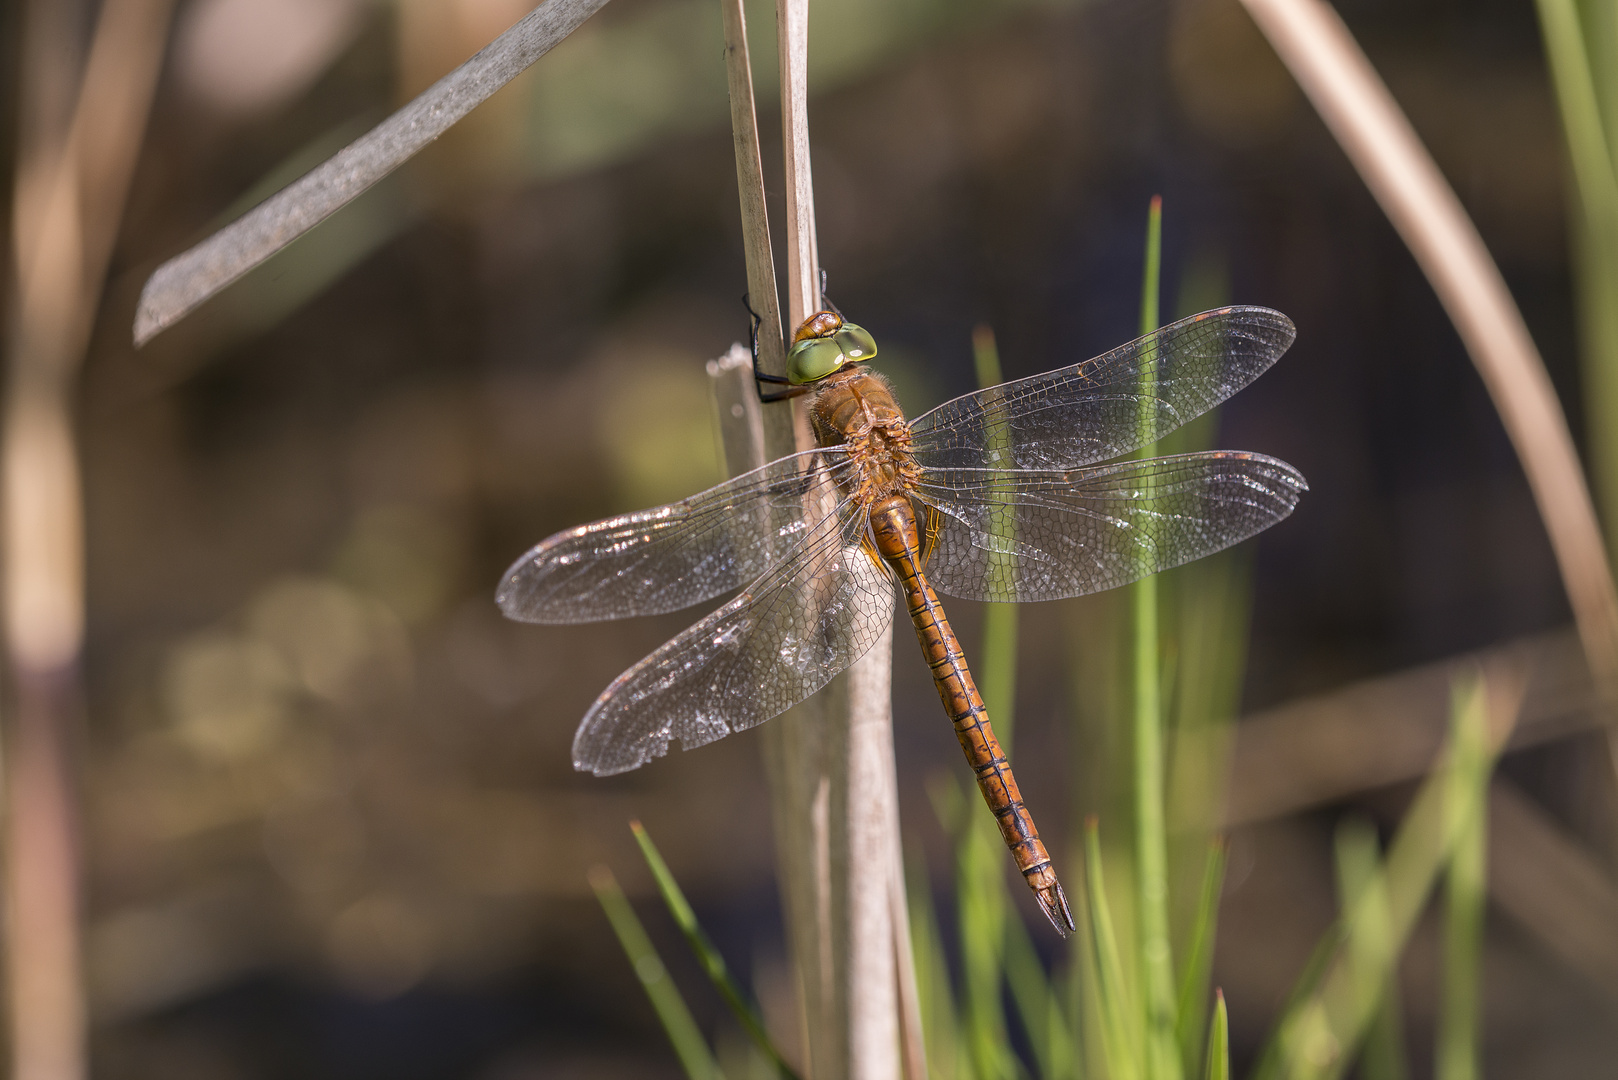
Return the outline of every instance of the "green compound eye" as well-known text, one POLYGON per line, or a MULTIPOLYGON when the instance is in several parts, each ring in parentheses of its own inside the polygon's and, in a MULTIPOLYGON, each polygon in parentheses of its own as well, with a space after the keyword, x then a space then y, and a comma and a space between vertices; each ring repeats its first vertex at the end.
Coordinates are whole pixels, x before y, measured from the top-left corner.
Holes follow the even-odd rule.
POLYGON ((837 342, 847 362, 866 362, 876 355, 877 347, 871 334, 863 328, 847 322, 832 338, 837 342))
POLYGON ((858 325, 845 324, 830 337, 804 339, 794 345, 788 356, 787 377, 792 384, 801 385, 822 379, 849 363, 869 361, 877 351, 873 337, 858 325))
POLYGON ((788 355, 787 376, 790 383, 799 385, 817 381, 836 371, 847 362, 841 349, 834 338, 812 338, 797 343, 788 355))

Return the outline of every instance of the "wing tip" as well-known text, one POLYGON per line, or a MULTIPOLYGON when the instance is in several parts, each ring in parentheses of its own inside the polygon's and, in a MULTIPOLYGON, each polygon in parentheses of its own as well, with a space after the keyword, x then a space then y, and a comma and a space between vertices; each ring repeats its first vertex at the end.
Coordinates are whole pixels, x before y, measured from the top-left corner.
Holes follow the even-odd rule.
POLYGON ((1281 311, 1262 305, 1232 305, 1217 310, 1221 314, 1239 317, 1244 325, 1260 325, 1277 332, 1284 340, 1279 351, 1283 352, 1295 342, 1297 335, 1296 325, 1291 318, 1281 311))

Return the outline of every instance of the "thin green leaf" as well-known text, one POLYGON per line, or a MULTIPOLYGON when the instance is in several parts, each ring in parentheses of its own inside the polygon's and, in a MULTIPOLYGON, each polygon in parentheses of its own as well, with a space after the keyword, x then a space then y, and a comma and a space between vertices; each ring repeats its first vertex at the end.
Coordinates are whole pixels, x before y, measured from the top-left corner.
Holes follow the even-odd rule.
MULTIPOLYGON (((1012 604, 992 603, 985 606, 983 639, 974 669, 982 696, 1003 751, 1010 756, 1013 737, 1019 606, 1012 604)), ((992 515, 994 537, 1002 544, 988 555, 987 575, 989 580, 1010 590, 1014 577, 1014 559, 1005 553, 1015 549, 1015 513, 992 515)), ((995 339, 991 327, 980 324, 973 331, 974 361, 980 389, 998 386, 1003 380, 995 339)), ((993 422, 999 407, 993 399, 986 403, 985 427, 988 451, 1009 461, 1010 425, 993 422)), ((990 496, 1009 505, 1010 493, 990 496)))
MULTIPOLYGON (((959 940, 962 966, 962 1011, 972 1063, 978 1080, 1009 1080, 1019 1074, 1018 1064, 1008 1036, 1002 998, 1007 897, 1003 879, 1005 854, 1004 844, 992 818, 977 804, 964 815, 964 827, 957 835, 957 888, 959 940)), ((963 804, 978 802, 964 791, 959 799, 963 804)))
POLYGON ((1085 865, 1088 919, 1096 972, 1099 1011, 1102 1019, 1103 1048, 1111 1080, 1137 1080, 1142 1074, 1138 1042, 1129 1020, 1136 1003, 1125 983, 1121 959, 1105 888, 1098 824, 1092 816, 1085 825, 1085 865))
POLYGON ((1360 991, 1373 974, 1366 966, 1374 955, 1384 967, 1380 977, 1386 979, 1407 940, 1438 876, 1452 856, 1468 814, 1482 814, 1482 798, 1495 755, 1489 737, 1485 690, 1481 675, 1475 673, 1457 681, 1452 697, 1452 731, 1443 766, 1427 777, 1405 817, 1376 876, 1382 883, 1367 887, 1346 918, 1349 939, 1378 936, 1379 908, 1385 907, 1386 944, 1373 952, 1363 947, 1353 963, 1339 963, 1329 972, 1318 993, 1287 1012, 1278 1028, 1280 1048, 1273 1059, 1275 1068, 1295 1069, 1298 1076, 1338 1077, 1346 1070, 1370 1025, 1376 1000, 1360 991))
POLYGON ((1177 1016, 1177 1035, 1187 1075, 1193 1073, 1201 1051, 1199 1026, 1194 1018, 1202 1015, 1209 982, 1217 927, 1219 901, 1222 890, 1227 859, 1227 848, 1223 837, 1215 837, 1210 844, 1205 863, 1198 903, 1179 986, 1177 1016))
POLYGON ((1407 1071, 1396 969, 1389 954, 1392 948, 1385 880, 1378 872, 1380 849, 1374 826, 1359 817, 1347 817, 1337 827, 1334 845, 1338 882, 1339 909, 1345 919, 1364 904, 1360 925, 1349 943, 1348 956, 1362 980, 1357 994, 1375 999, 1361 1057, 1360 1070, 1363 1080, 1405 1080, 1407 1071))
POLYGON ((598 865, 590 871, 589 880, 617 936, 656 1012, 689 1080, 724 1080, 712 1053, 623 892, 609 869, 598 865))
POLYGON ((1278 1080, 1283 1074, 1288 1036, 1296 1026, 1305 1006, 1313 1000, 1347 937, 1347 924, 1340 918, 1333 924, 1316 944, 1292 988, 1276 1022, 1269 1035, 1252 1074, 1252 1080, 1278 1080))
POLYGON ((1143 279, 1140 332, 1146 336, 1161 326, 1160 313, 1161 281, 1161 239, 1162 203, 1161 196, 1154 195, 1149 206, 1148 229, 1143 279))
MULTIPOLYGON (((1134 602, 1134 648, 1135 833, 1138 964, 1141 975, 1146 1077, 1150 1080, 1180 1080, 1182 1064, 1175 1038, 1176 1006, 1168 908, 1167 840, 1165 815, 1161 645, 1159 635, 1157 578, 1149 575, 1131 585, 1134 602)), ((1141 312, 1141 334, 1156 330, 1159 325, 1161 252, 1161 198, 1155 196, 1150 205, 1141 312)), ((1143 372, 1141 388, 1141 438, 1148 446, 1155 438, 1152 377, 1143 372)))
POLYGON ((1203 1074, 1206 1080, 1229 1080, 1230 1074, 1228 1019, 1226 1003, 1221 989, 1215 991, 1215 1004, 1208 1029, 1206 1062, 1203 1074))
POLYGON ((1026 924, 1018 919, 1007 919, 1004 961, 1005 977, 1020 1021, 1028 1038, 1037 1075, 1046 1078, 1063 1076, 1069 1073, 1074 1055, 1072 1034, 1069 1030, 1049 979, 1038 957, 1026 924))
POLYGON ((970 1080, 964 1063, 965 1051, 960 1042, 961 1027, 950 988, 949 972, 936 911, 933 906, 927 872, 918 855, 907 867, 907 900, 918 991, 929 1071, 933 1080, 970 1080))
POLYGON ((772 1063, 781 1075, 789 1080, 798 1080, 797 1075, 785 1061, 769 1037, 759 1016, 748 1000, 748 995, 733 979, 722 956, 698 923, 694 912, 644 827, 637 819, 629 824, 667 907, 707 975, 745 1032, 758 1048, 772 1063))
MULTIPOLYGON (((1009 1080, 1022 1072, 1009 1041, 1001 987, 1009 972, 1006 950, 1008 929, 1016 923, 1006 885, 1004 844, 994 820, 975 805, 964 814, 956 835, 958 916, 962 965, 962 1011, 972 1063, 979 1080, 1009 1080)), ((984 701, 1002 747, 1010 755, 1014 725, 1018 613, 1014 605, 991 604, 986 607, 983 641, 975 668, 984 701)), ((973 335, 975 361, 980 385, 986 388, 1002 383, 998 354, 990 327, 979 325, 973 335)), ((1008 580, 1013 568, 1007 558, 992 556, 987 570, 991 580, 1008 580)), ((1007 450, 1009 434, 990 444, 990 450, 1007 450)), ((1009 545, 1015 534, 1003 525, 997 532, 1009 545)), ((975 804, 977 800, 963 791, 959 803, 975 804)))
POLYGON ((1490 776, 1486 709, 1480 685, 1475 683, 1458 689, 1453 721, 1456 750, 1448 803, 1451 826, 1456 834, 1446 880, 1442 997, 1436 1051, 1436 1080, 1475 1080, 1480 1074, 1480 1002, 1487 838, 1487 787, 1490 776))

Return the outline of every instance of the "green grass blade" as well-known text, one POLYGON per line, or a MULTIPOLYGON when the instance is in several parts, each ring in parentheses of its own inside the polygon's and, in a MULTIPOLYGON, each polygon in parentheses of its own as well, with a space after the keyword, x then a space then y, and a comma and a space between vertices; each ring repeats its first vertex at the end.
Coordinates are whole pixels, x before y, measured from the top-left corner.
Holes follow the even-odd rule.
POLYGON ((1019 919, 1008 919, 1006 928, 1005 967, 1006 981, 1020 1021, 1028 1037, 1037 1076, 1052 1078, 1070 1075, 1074 1067, 1075 1051, 1073 1034, 1068 1027, 1062 1006, 1039 959, 1026 924, 1019 919))
POLYGON ((1082 1080, 1084 1075, 1083 1060, 1075 1011, 1060 991, 1063 984, 1055 983, 1048 1003, 1048 1022, 1051 1035, 1050 1070, 1043 1080, 1082 1080))
POLYGON ((1227 847, 1222 837, 1216 837, 1209 845, 1201 886, 1198 905, 1189 940, 1179 986, 1177 1013, 1177 1034, 1186 1073, 1192 1074, 1201 1055, 1200 1030, 1195 1018, 1202 1016, 1210 977, 1219 906, 1227 860, 1227 847))
POLYGON ((1153 196, 1149 206, 1148 230, 1143 280, 1141 312, 1141 335, 1149 334, 1161 325, 1160 312, 1161 282, 1161 241, 1162 203, 1161 196, 1153 196))
POLYGON ((995 386, 1005 381, 992 328, 984 324, 979 324, 973 331, 974 365, 977 381, 980 388, 995 386))
MULTIPOLYGON (((1169 920, 1166 822, 1165 817, 1162 681, 1156 577, 1148 576, 1133 584, 1134 665, 1135 837, 1138 963, 1141 976, 1146 1080, 1180 1080, 1182 1065, 1175 1036, 1176 1005, 1169 920)), ((1142 335, 1159 326, 1161 251, 1161 198, 1155 196, 1150 205, 1141 312, 1142 335)), ((1154 388, 1149 374, 1141 378, 1140 438, 1149 447, 1155 440, 1154 388)))
POLYGON ((1380 853, 1375 828, 1362 818, 1348 817, 1339 824, 1334 843, 1340 910, 1345 918, 1365 904, 1359 930, 1349 942, 1349 957, 1362 976, 1356 994, 1370 1000, 1371 1017, 1360 1061, 1361 1080, 1406 1080, 1408 1073, 1400 1013, 1400 999, 1391 938, 1385 879, 1378 872, 1380 853))
POLYGON ((1435 1075, 1438 1080, 1476 1080, 1480 1075, 1480 1002, 1487 835, 1487 787, 1490 775, 1487 720, 1481 689, 1469 685, 1466 696, 1456 705, 1453 740, 1457 748, 1448 808, 1451 826, 1456 833, 1446 881, 1442 996, 1437 1038, 1435 1075))
POLYGON ((1229 1080, 1230 1074, 1228 1019, 1226 1003, 1221 990, 1216 992, 1214 1009, 1211 1018, 1207 1036, 1207 1050, 1205 1067, 1203 1073, 1205 1080, 1229 1080))
POLYGON ((590 870, 589 879, 597 897, 656 1012, 688 1078, 692 1080, 723 1080, 712 1053, 623 892, 608 868, 598 865, 590 870))
POLYGON ((968 805, 963 828, 957 835, 957 884, 958 924, 962 969, 962 1011, 972 1065, 979 1080, 1009 1080, 1018 1074, 1018 1062, 1010 1046, 1002 997, 1008 896, 1003 882, 1005 847, 994 822, 971 792, 962 792, 960 801, 968 805))
POLYGON ((1110 1080, 1138 1080, 1142 1075, 1137 1035, 1131 1023, 1136 1001, 1125 983, 1121 958, 1106 894, 1098 825, 1092 817, 1085 824, 1085 866, 1088 920, 1096 973, 1095 983, 1101 1020, 1103 1046, 1110 1080))
MULTIPOLYGON (((1010 756, 1013 736, 1019 608, 1012 603, 985 604, 983 638, 973 672, 1002 749, 1010 756)), ((1013 550, 1015 538, 1014 518, 1008 494, 1001 496, 1007 508, 993 517, 990 524, 992 535, 1004 542, 1002 550, 989 553, 987 571, 989 581, 1009 592, 1014 578, 1014 560, 1003 552, 1013 550)), ((1004 382, 993 330, 980 323, 973 331, 974 362, 979 385, 984 390, 1004 382)), ((993 422, 998 408, 993 400, 986 403, 985 430, 989 432, 986 448, 994 458, 1003 458, 1007 468, 1015 465, 1010 453, 1010 426, 993 422)))
POLYGON ((748 1000, 748 996, 732 977, 722 956, 698 923, 694 912, 650 837, 639 821, 631 821, 630 827, 667 907, 707 975, 745 1032, 763 1054, 770 1060, 781 1075, 789 1080, 800 1080, 785 1061, 769 1037, 759 1016, 748 1000))
POLYGON ((1458 680, 1452 696, 1452 728, 1443 766, 1427 777, 1401 823, 1385 859, 1346 917, 1348 948, 1343 961, 1332 968, 1317 993, 1289 1008, 1277 1028, 1281 1050, 1263 1063, 1292 1076, 1338 1077, 1344 1073, 1364 1039, 1375 1012, 1376 998, 1363 992, 1365 985, 1389 978, 1441 871, 1447 866, 1472 815, 1481 815, 1494 756, 1489 739, 1486 697, 1481 674, 1458 680), (1383 966, 1379 973, 1373 969, 1372 960, 1383 966))
MULTIPOLYGON (((1002 996, 1003 983, 1009 975, 1006 952, 1008 931, 1016 922, 1005 880, 1006 852, 996 822, 976 804, 965 816, 965 829, 957 834, 957 887, 963 979, 963 1009, 973 1064, 980 1080, 1006 1080, 1019 1074, 1021 1067, 1010 1045, 1002 996)), ((1003 750, 1010 756, 1014 724, 1018 612, 1014 604, 987 604, 983 637, 974 671, 989 715, 1003 750)), ((1002 382, 998 354, 991 328, 980 324, 973 333, 974 356, 980 387, 989 388, 1002 382)), ((991 555, 987 569, 989 580, 1009 593, 1014 569, 1008 557, 991 555)), ((1010 508, 990 522, 996 536, 1010 541, 1015 535, 1010 508)), ((1011 465, 1008 429, 987 445, 992 455, 1003 455, 1007 467, 1011 465)), ((977 804, 976 798, 963 793, 962 801, 977 804)), ((991 400, 986 407, 992 417, 995 407, 991 400)))
POLYGON ((907 898, 918 993, 929 1070, 932 1080, 969 1080, 970 1074, 963 1067, 964 1052, 959 1039, 960 1025, 950 988, 950 978, 940 929, 926 869, 918 858, 909 860, 907 898))
POLYGON ((1252 1080, 1279 1080, 1286 1075, 1287 1049, 1300 1022, 1304 1008, 1314 999, 1347 938, 1347 926, 1343 920, 1337 920, 1316 944, 1293 986, 1253 1070, 1252 1080))
POLYGON ((1017 1076, 1018 1064, 1010 1046, 1001 1000, 1006 896, 1003 880, 1005 849, 998 832, 975 793, 955 779, 941 774, 929 780, 929 794, 940 823, 954 838, 958 941, 961 952, 960 1026, 961 1066, 979 1080, 1017 1076))

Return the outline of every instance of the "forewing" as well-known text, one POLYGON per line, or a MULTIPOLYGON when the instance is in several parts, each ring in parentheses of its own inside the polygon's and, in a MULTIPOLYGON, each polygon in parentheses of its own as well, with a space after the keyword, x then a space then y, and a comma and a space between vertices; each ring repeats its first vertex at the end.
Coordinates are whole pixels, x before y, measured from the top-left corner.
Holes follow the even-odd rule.
POLYGON ((1070 469, 1126 454, 1170 432, 1233 395, 1273 364, 1292 343, 1296 331, 1286 315, 1262 307, 1230 307, 1192 316, 1086 362, 997 386, 952 400, 921 416, 911 425, 913 454, 920 464, 934 469, 977 468, 1070 469))
POLYGON ((573 754, 576 769, 607 775, 627 771, 665 754, 672 739, 689 749, 768 720, 815 692, 867 651, 891 622, 895 596, 890 577, 859 545, 867 515, 862 505, 844 500, 836 514, 824 516, 790 557, 745 591, 620 675, 594 703, 574 739, 573 754))
POLYGON ((1063 598, 1105 590, 1202 557, 1244 540, 1288 516, 1307 487, 1304 477, 1287 463, 1261 455, 1224 450, 1133 461, 1067 472, 966 470, 926 474, 914 490, 920 499, 939 510, 937 535, 925 570, 937 591, 962 598, 992 601, 1033 601, 1063 598))
POLYGON ((792 454, 676 503, 591 523, 555 534, 518 559, 505 574, 495 598, 507 617, 537 623, 568 624, 670 612, 710 599, 757 579, 809 530, 804 518, 805 495, 818 483, 848 467, 846 453, 836 448, 792 454))

